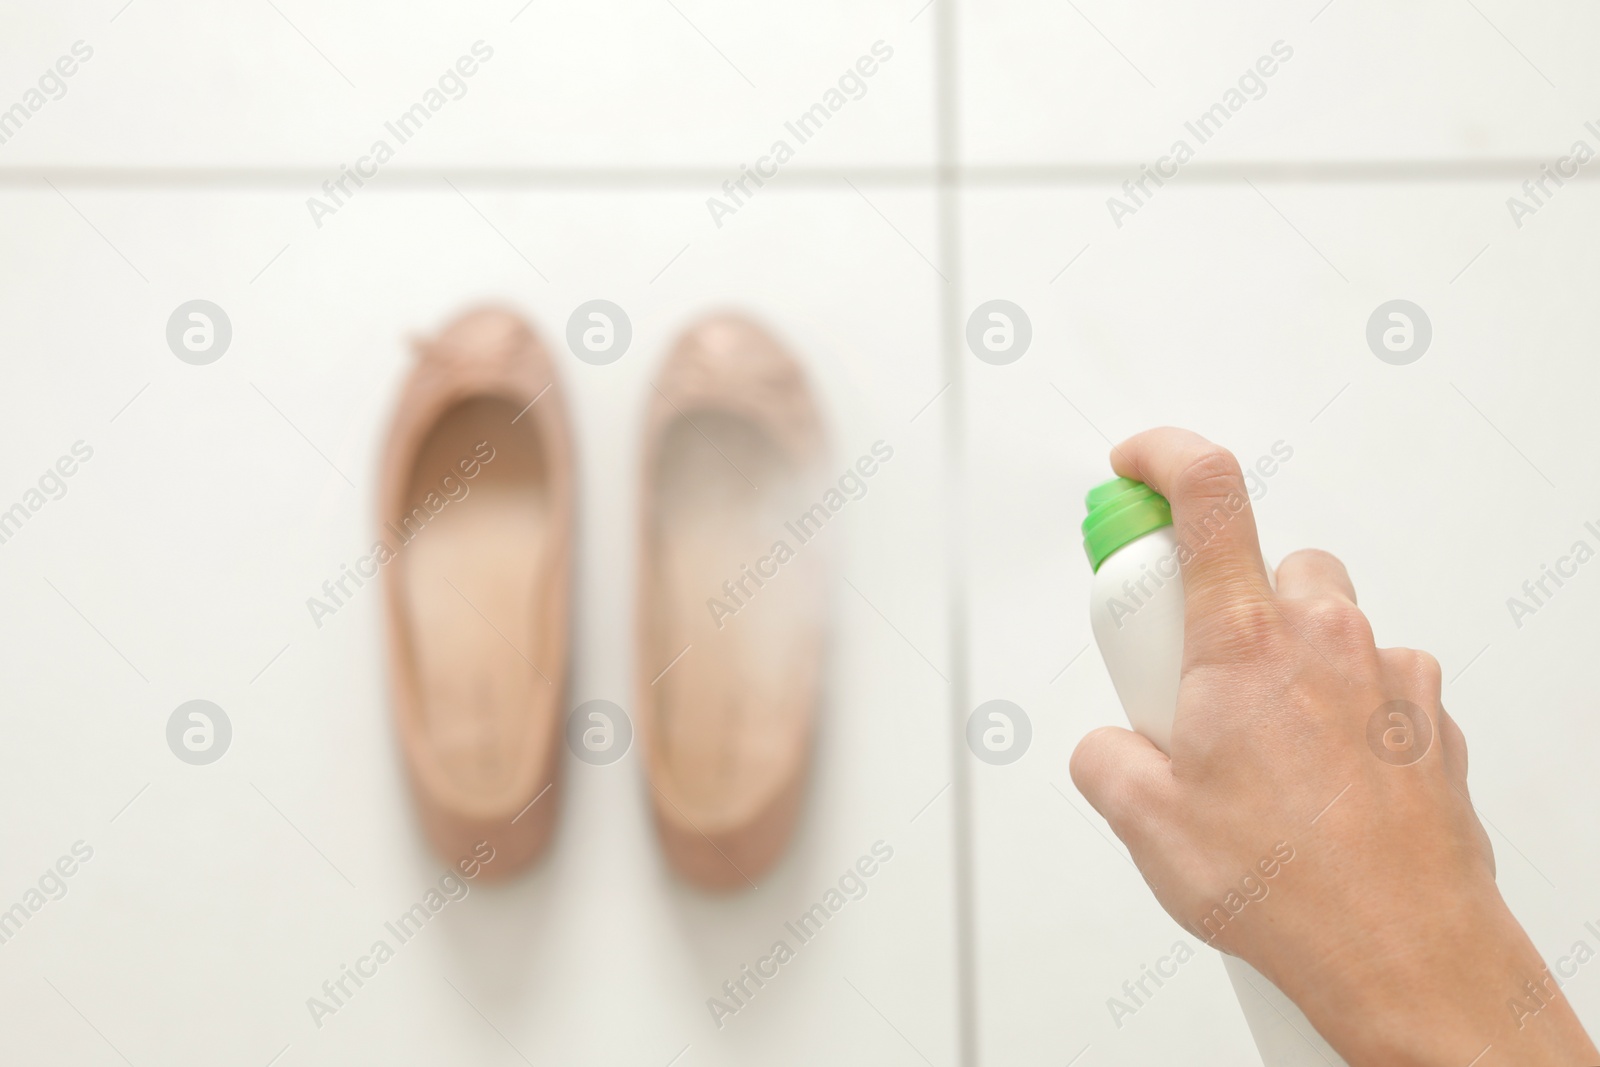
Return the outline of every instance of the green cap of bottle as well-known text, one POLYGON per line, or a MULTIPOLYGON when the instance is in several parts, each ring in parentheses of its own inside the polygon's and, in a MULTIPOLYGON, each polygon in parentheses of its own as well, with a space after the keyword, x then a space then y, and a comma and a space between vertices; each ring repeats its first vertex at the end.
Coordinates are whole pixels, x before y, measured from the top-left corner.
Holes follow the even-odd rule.
POLYGON ((1155 530, 1173 523, 1169 502, 1144 483, 1123 477, 1119 477, 1092 488, 1085 499, 1088 512, 1082 524, 1083 543, 1092 568, 1097 572, 1103 561, 1121 547, 1155 530))

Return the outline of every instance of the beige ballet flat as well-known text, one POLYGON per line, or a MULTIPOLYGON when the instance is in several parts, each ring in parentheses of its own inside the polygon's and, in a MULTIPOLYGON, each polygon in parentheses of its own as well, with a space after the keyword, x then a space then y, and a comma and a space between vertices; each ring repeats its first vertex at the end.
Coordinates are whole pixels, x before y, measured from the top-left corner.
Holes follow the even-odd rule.
POLYGON ((507 876, 536 857, 549 840, 555 823, 567 655, 572 514, 572 452, 564 403, 547 351, 525 323, 509 311, 482 308, 459 317, 435 340, 419 344, 419 358, 400 395, 382 460, 377 558, 384 573, 391 689, 398 734, 425 833, 441 858, 451 863, 494 849, 484 876, 507 876))
POLYGON ((816 500, 811 488, 823 447, 821 423, 803 375, 794 360, 760 329, 735 317, 716 317, 696 325, 679 340, 656 380, 647 411, 643 460, 638 621, 638 729, 659 833, 669 862, 684 878, 707 889, 750 886, 777 861, 792 834, 804 790, 821 672, 824 600, 823 551, 793 525, 816 500))

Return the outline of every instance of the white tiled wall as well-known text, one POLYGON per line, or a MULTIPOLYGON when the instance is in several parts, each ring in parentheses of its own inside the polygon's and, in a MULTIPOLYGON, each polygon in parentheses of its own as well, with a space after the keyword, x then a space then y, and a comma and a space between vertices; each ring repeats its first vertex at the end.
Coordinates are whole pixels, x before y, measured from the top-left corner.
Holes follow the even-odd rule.
MULTIPOLYGON (((1380 644, 1430 648, 1444 664, 1446 703, 1472 745, 1474 799, 1491 824, 1503 891, 1550 959, 1567 954, 1600 910, 1600 866, 1589 843, 1600 787, 1590 767, 1599 740, 1592 650, 1600 630, 1600 582, 1576 581, 1518 629, 1505 602, 1600 517, 1600 455, 1583 443, 1600 375, 1587 356, 1597 321, 1591 293, 1600 271, 1575 240, 1600 225, 1600 197, 1576 186, 1517 233, 1504 215, 1505 180, 1258 186, 1287 220, 1244 182, 1170 189, 1117 232, 1105 217, 1101 190, 1040 187, 968 194, 963 200, 964 280, 972 302, 1003 294, 1033 314, 1033 347, 1011 366, 970 365, 967 383, 972 700, 1013 699, 1035 723, 1033 748, 1013 766, 979 768, 974 793, 983 1062, 1042 1062, 1092 1046, 1083 1064, 1250 1063, 1254 1050, 1214 955, 1185 966, 1138 1015, 1115 1020, 1106 1000, 1181 937, 1066 774, 1071 749, 1090 727, 1122 720, 1119 704, 1093 648, 1085 606, 1090 572, 1078 539, 1084 489, 1109 476, 1109 444, 1151 424, 1180 423, 1227 442, 1248 465, 1281 442, 1290 451, 1255 505, 1269 562, 1305 545, 1331 549, 1347 562, 1380 644), (1366 319, 1378 304, 1398 296, 1416 301, 1433 322, 1432 347, 1409 367, 1381 363, 1365 345, 1366 319)), ((1591 1025, 1600 1017, 1600 982, 1580 971, 1565 990, 1591 1025)))
POLYGON ((729 168, 754 163, 799 115, 821 100, 864 55, 889 57, 844 86, 845 101, 794 164, 808 166, 928 166, 933 160, 931 17, 911 21, 904 5, 862 5, 836 0, 783 12, 701 0, 637 0, 599 5, 554 5, 543 0, 451 5, 358 1, 336 5, 274 0, 233 7, 146 0, 98 0, 5 13, 4 58, 17 93, 81 39, 94 54, 6 150, 10 162, 48 166, 322 168, 355 163, 390 122, 426 96, 462 56, 489 56, 458 87, 450 80, 422 132, 396 150, 396 167, 729 168))
POLYGON ((19 1014, 5 1036, 8 1062, 40 1062, 51 1048, 92 1064, 114 1047, 134 1063, 262 1062, 320 1063, 514 1060, 507 1043, 534 1062, 666 1062, 735 1064, 899 1055, 903 1038, 948 1061, 956 1043, 950 799, 922 808, 949 783, 947 569, 941 537, 944 410, 918 411, 938 393, 937 277, 873 208, 919 244, 932 241, 932 196, 925 190, 873 190, 871 207, 847 187, 769 195, 665 266, 704 219, 691 192, 537 192, 460 185, 499 234, 450 190, 372 189, 250 281, 302 215, 292 191, 62 188, 146 282, 47 186, 0 193, 4 247, 7 492, 16 495, 79 438, 94 450, 67 489, 2 546, 9 660, 5 691, 6 904, 79 837, 96 850, 67 893, 2 947, 0 983, 19 1014), (660 863, 637 757, 599 768, 571 761, 557 844, 537 870, 505 887, 477 888, 320 1028, 304 1004, 439 875, 415 828, 392 742, 382 674, 378 593, 369 590, 317 627, 304 602, 367 545, 379 437, 414 334, 433 330, 465 304, 490 298, 522 309, 554 343, 574 305, 601 293, 630 310, 635 339, 622 361, 598 368, 561 354, 579 450, 580 540, 571 698, 631 702, 636 429, 655 363, 692 317, 724 305, 758 316, 806 358, 843 465, 882 439, 895 449, 865 497, 826 531, 839 562, 830 684, 813 791, 793 851, 757 890, 723 899, 683 889, 660 863), (895 851, 862 898, 823 931, 752 1005, 718 1030, 704 1004, 881 839, 895 851), (184 766, 166 750, 164 724, 176 704, 200 696, 223 705, 235 727, 231 751, 210 768, 184 766), (228 309, 236 340, 220 362, 188 367, 165 350, 164 315, 197 294, 228 309))
MULTIPOLYGON (((1232 4, 1190 11, 1088 2, 827 4, 788 11, 696 0, 585 5, 202 4, 111 0, 0 13, 0 108, 82 40, 94 53, 0 150, 0 506, 8 506, 80 439, 94 455, 0 552, 5 648, 0 909, 81 838, 95 856, 0 952, 6 1062, 338 1064, 354 1062, 1242 1064, 1255 1054, 1216 960, 1204 954, 1119 1028, 1105 1000, 1180 937, 1065 772, 1076 739, 1121 715, 1086 628, 1081 494, 1106 475, 1108 442, 1162 421, 1192 426, 1253 459, 1281 440, 1294 450, 1257 506, 1269 557, 1314 543, 1346 558, 1382 642, 1431 648, 1445 664, 1447 704, 1472 741, 1474 796, 1492 823, 1502 885, 1544 951, 1559 956, 1600 916, 1600 866, 1593 851, 1600 576, 1584 575, 1519 629, 1504 602, 1600 515, 1600 456, 1593 444, 1597 197, 1584 181, 1561 188, 1518 228, 1505 202, 1600 120, 1600 89, 1584 52, 1596 15, 1584 4, 1232 4), (319 1029, 304 1002, 439 873, 415 829, 388 726, 375 592, 316 628, 303 602, 366 542, 379 435, 415 337, 483 299, 518 307, 557 349, 576 428, 582 496, 571 697, 629 700, 636 423, 656 359, 696 315, 731 306, 766 321, 810 367, 842 463, 882 437, 896 457, 838 529, 833 648, 817 772, 795 848, 757 891, 711 898, 681 887, 659 862, 636 755, 604 768, 572 763, 556 846, 526 878, 475 890, 319 1029), (722 1030, 704 1002, 879 838, 896 850, 869 892, 722 1030), (315 222, 307 201, 480 39, 494 54, 366 186, 315 222), (1294 52, 1173 179, 1116 223, 1106 204, 1281 39, 1294 52), (626 358, 603 368, 566 357, 559 338, 573 307, 598 296, 627 308, 636 332, 626 358), (1031 750, 1007 767, 972 760, 957 735, 972 707, 997 697, 1022 704, 1035 726, 1031 750), (230 754, 206 769, 173 760, 162 733, 172 708, 196 696, 221 703, 236 727, 230 754), (177 362, 162 337, 171 309, 199 296, 224 306, 235 328, 231 351, 207 368, 177 362), (1378 362, 1363 340, 1368 315, 1394 297, 1416 301, 1432 319, 1433 347, 1410 367, 1378 362), (979 362, 959 335, 973 306, 998 297, 1030 315, 1032 348, 1008 367, 979 362), (881 40, 891 53, 804 145, 785 129, 881 40), (795 156, 716 225, 706 200, 783 138, 795 156)), ((1566 989, 1591 1026, 1600 1025, 1600 978, 1581 971, 1566 989)))
POLYGON ((1493 0, 1434 0, 1394 6, 1358 0, 1234 0, 1226 4, 1176 6, 1151 2, 993 0, 960 5, 962 137, 967 163, 1014 166, 1153 163, 1201 114, 1224 99, 1252 69, 1269 76, 1247 80, 1220 134, 1201 145, 1190 135, 1198 159, 1234 163, 1419 163, 1555 156, 1583 133, 1583 123, 1600 118, 1600 82, 1588 53, 1600 16, 1591 5, 1571 3, 1520 5, 1493 0))

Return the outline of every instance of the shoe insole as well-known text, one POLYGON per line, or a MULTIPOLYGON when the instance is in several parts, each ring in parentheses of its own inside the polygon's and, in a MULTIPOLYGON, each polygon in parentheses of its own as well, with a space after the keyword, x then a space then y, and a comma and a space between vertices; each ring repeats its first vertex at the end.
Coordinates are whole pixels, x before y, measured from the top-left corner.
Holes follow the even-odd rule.
MULTIPOLYGON (((519 408, 509 401, 485 397, 458 404, 441 419, 420 450, 407 499, 427 520, 401 551, 423 732, 447 777, 463 797, 489 801, 502 797, 528 765, 528 747, 549 725, 534 721, 540 708, 553 709, 549 687, 560 665, 540 662, 549 635, 536 632, 549 591, 550 509, 543 456, 531 418, 513 423, 519 408), (467 478, 461 464, 476 465, 476 476, 467 478)), ((407 534, 422 522, 415 509, 407 534)))
POLYGON ((734 416, 695 412, 692 423, 681 418, 665 432, 656 470, 653 523, 653 644, 643 669, 664 672, 653 684, 658 711, 657 752, 689 817, 705 829, 746 818, 794 774, 808 742, 808 725, 818 684, 823 602, 823 543, 805 543, 789 528, 809 507, 804 478, 758 427, 734 416))

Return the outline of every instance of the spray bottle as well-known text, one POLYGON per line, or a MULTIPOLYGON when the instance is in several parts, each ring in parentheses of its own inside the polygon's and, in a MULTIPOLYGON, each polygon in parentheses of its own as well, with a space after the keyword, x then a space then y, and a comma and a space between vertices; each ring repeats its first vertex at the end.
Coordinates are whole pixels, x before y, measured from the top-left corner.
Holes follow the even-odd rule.
MULTIPOLYGON (((1092 488, 1086 499, 1088 514, 1082 525, 1084 544, 1095 573, 1091 585, 1091 620, 1095 638, 1131 726, 1165 752, 1169 752, 1183 657, 1185 603, 1179 564, 1179 546, 1168 501, 1141 482, 1121 477, 1092 488)), ((1285 995, 1244 960, 1225 954, 1224 963, 1265 1067, 1342 1067, 1344 1062, 1285 995)))

